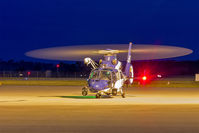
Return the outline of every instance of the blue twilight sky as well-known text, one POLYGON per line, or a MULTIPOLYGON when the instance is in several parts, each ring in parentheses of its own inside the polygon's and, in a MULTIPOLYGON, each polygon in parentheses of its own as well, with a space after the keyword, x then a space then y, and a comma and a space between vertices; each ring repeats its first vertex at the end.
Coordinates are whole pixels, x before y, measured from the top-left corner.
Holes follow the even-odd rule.
POLYGON ((199 59, 199 0, 0 0, 0 59, 6 60, 11 59, 19 60, 23 59, 28 60, 32 59, 24 56, 24 54, 27 51, 40 48, 79 44, 96 44, 127 43, 132 40, 134 43, 159 44, 164 44, 185 47, 194 50, 193 54, 189 56, 178 58, 184 60, 195 60, 199 59))

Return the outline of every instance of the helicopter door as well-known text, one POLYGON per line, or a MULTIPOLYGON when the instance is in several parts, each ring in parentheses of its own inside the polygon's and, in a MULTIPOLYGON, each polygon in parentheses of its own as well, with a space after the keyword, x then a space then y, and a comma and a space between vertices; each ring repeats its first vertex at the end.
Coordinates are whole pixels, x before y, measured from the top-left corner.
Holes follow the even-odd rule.
POLYGON ((116 73, 117 81, 115 83, 114 89, 115 88, 119 91, 123 84, 123 80, 121 76, 122 76, 121 73, 122 72, 118 72, 116 73))
POLYGON ((112 83, 111 87, 115 87, 114 86, 117 80, 117 77, 115 72, 112 72, 112 76, 111 85, 112 83))

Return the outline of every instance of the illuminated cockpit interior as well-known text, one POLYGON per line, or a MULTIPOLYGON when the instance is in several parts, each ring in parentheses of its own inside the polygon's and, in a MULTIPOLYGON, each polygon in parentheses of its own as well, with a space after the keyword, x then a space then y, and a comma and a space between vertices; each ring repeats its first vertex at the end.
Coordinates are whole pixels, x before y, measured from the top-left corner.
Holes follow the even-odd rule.
POLYGON ((111 80, 113 75, 115 75, 115 73, 114 72, 110 70, 103 69, 101 70, 97 69, 93 71, 92 71, 90 75, 89 79, 96 80, 111 80))

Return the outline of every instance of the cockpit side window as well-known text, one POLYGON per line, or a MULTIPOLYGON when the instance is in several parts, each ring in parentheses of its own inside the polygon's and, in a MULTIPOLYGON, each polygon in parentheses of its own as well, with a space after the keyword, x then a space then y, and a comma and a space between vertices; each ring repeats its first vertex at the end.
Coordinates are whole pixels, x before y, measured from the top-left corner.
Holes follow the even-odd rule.
POLYGON ((116 73, 117 80, 121 79, 121 76, 119 72, 116 73))
POLYGON ((89 79, 97 79, 98 77, 98 73, 100 72, 96 71, 92 71, 94 72, 91 72, 89 79))
POLYGON ((116 73, 114 71, 112 74, 112 78, 114 82, 117 80, 116 73))
POLYGON ((124 80, 124 76, 122 72, 120 72, 122 80, 123 78, 124 80))

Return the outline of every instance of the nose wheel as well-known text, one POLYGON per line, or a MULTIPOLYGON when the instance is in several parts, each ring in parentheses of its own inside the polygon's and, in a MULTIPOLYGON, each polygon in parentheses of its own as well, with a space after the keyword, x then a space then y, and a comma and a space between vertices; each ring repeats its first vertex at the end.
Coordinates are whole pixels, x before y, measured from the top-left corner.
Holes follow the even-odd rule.
POLYGON ((101 94, 99 93, 97 93, 96 96, 96 98, 101 98, 101 94))

